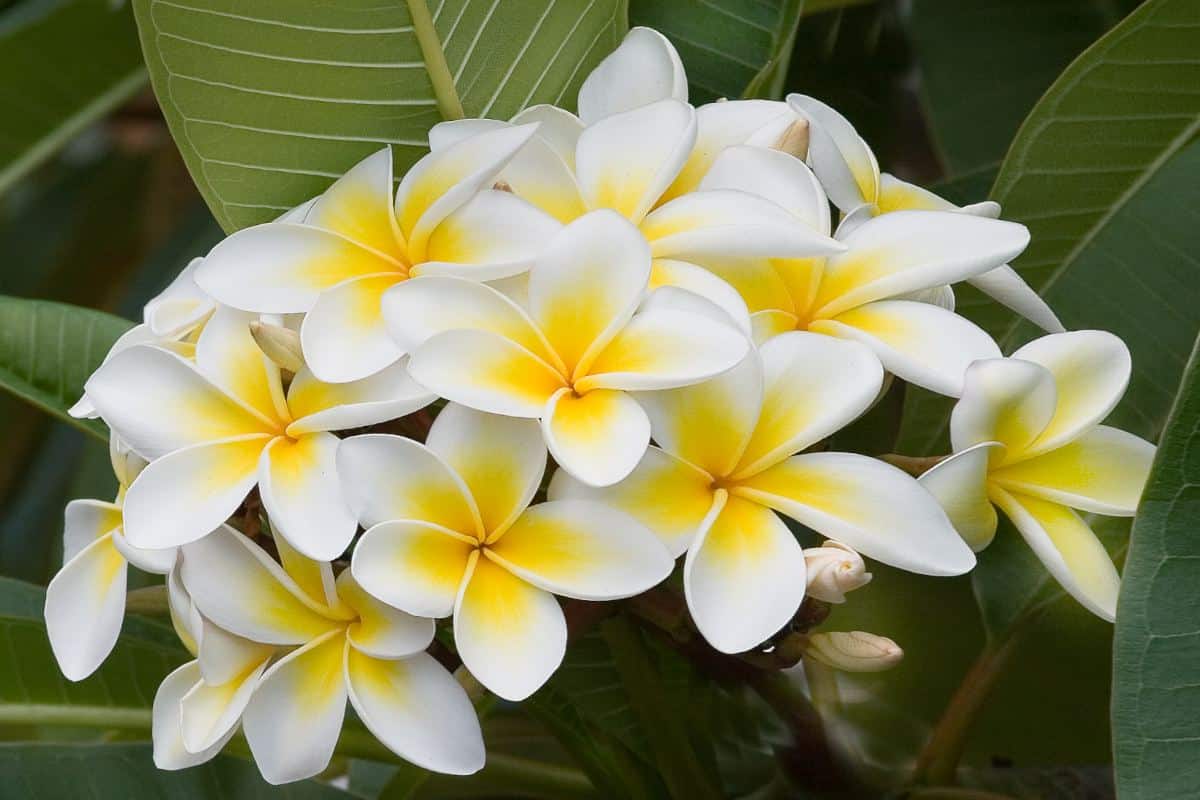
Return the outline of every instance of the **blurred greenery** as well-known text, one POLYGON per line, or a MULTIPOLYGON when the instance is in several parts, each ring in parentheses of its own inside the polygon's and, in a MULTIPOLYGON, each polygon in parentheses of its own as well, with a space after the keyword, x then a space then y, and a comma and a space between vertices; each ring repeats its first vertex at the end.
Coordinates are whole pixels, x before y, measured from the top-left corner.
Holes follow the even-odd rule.
MULTIPOLYGON (((1131 0, 628 0, 628 23, 657 26, 675 42, 690 73, 692 101, 804 92, 843 110, 874 149, 884 170, 931 185, 958 203, 993 197, 1034 232, 1034 247, 1014 265, 1048 296, 1068 326, 1112 329, 1131 342, 1137 373, 1115 421, 1151 438, 1161 429, 1199 321, 1195 185, 1200 166, 1196 0, 1152 0, 1122 24, 1131 0)), ((19 0, 0 7, 0 93, 13 120, 0 135, 0 295, 71 303, 137 320, 144 302, 229 229, 264 220, 322 189, 342 168, 388 141, 402 170, 423 152, 426 127, 452 113, 423 68, 401 76, 396 61, 432 62, 406 24, 413 2, 268 0, 249 14, 234 0, 132 1, 160 104, 146 91, 128 6, 92 0, 19 0)), ((963 783, 1018 798, 1111 797, 1108 705, 1112 630, 1063 596, 1015 533, 1005 527, 971 579, 930 579, 871 564, 875 580, 833 611, 825 630, 870 630, 896 639, 906 659, 889 673, 838 676, 837 692, 817 691, 837 753, 882 792, 904 786, 927 738, 979 654, 1021 632, 963 742, 963 783)), ((612 636, 600 630, 573 642, 563 669, 530 702, 498 708, 485 727, 490 750, 582 768, 603 796, 664 797, 681 786, 662 767, 696 764, 697 796, 713 785, 723 797, 799 797, 782 774, 792 735, 759 699, 700 670, 664 637, 637 627, 616 634, 626 651, 614 659, 612 636), (656 712, 627 684, 631 668, 662 694, 656 712), (656 738, 665 730, 681 751, 664 753, 656 738)), ((572 102, 582 76, 618 41, 626 26, 624 0, 519 3, 415 2, 428 10, 463 112, 506 118, 531 101, 572 102)), ((62 508, 71 496, 110 497, 114 489, 103 444, 5 393, 0 405, 0 575, 45 585, 61 560, 62 508)), ((152 769, 145 744, 0 744, 0 780, 28 781, 28 796, 62 797, 61 787, 114 780, 118 796, 334 798, 348 794, 312 783, 286 790, 268 788, 235 756, 173 776, 152 769)), ((3 704, 111 700, 145 710, 157 675, 185 656, 142 634, 166 629, 151 620, 131 620, 114 657, 96 679, 72 686, 57 677, 40 622, 40 589, 0 579, 0 637, 0 693, 3 704)), ((943 446, 947 403, 898 385, 866 420, 839 435, 838 446, 867 451, 898 433, 901 452, 932 452, 943 446)), ((961 291, 959 308, 1000 337, 1007 351, 1035 333, 969 289, 961 291)), ((396 769, 357 759, 350 767, 350 791, 376 797, 396 769)), ((0 724, 0 738, 87 735, 0 724)), ((453 783, 425 782, 414 796, 456 796, 453 783)), ((1128 528, 1105 524, 1103 535, 1119 556, 1128 528)), ((95 361, 101 346, 71 356, 95 361)))

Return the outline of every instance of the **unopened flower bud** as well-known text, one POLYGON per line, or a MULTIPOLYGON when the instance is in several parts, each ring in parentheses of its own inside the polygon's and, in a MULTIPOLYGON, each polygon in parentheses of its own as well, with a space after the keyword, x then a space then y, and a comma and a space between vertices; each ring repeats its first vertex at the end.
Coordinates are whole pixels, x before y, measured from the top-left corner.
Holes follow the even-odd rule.
POLYGON ((814 634, 809 637, 804 656, 836 669, 848 672, 877 672, 889 669, 898 663, 903 657, 903 650, 889 638, 861 631, 846 632, 831 632, 814 634))
POLYGON ((821 547, 805 549, 804 553, 807 569, 807 594, 815 599, 830 603, 844 603, 845 594, 870 582, 873 576, 867 571, 862 557, 851 547, 835 540, 827 540, 821 547))
POLYGON ((784 152, 803 160, 807 157, 809 145, 809 126, 807 121, 803 119, 798 119, 789 125, 772 145, 772 149, 784 152))
POLYGON ((281 326, 254 321, 249 324, 251 334, 258 346, 267 357, 280 367, 293 373, 298 372, 305 366, 299 333, 281 326))

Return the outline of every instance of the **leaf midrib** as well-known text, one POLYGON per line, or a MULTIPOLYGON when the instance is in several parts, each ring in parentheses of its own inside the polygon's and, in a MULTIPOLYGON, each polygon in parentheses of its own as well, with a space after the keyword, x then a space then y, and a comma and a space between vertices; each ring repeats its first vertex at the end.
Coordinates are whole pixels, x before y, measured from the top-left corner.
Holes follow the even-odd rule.
POLYGON ((413 26, 413 31, 419 45, 437 104, 438 111, 445 120, 464 119, 465 113, 455 83, 455 79, 449 68, 445 53, 437 33, 432 15, 425 0, 405 0, 413 26))

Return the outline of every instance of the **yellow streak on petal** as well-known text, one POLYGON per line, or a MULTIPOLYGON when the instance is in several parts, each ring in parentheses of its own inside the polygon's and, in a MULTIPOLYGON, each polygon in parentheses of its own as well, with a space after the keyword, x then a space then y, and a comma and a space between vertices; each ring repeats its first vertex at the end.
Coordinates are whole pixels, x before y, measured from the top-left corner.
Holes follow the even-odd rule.
POLYGON ((296 664, 295 703, 314 715, 325 710, 331 695, 339 691, 344 681, 344 661, 347 648, 344 633, 331 635, 300 658, 296 664))
POLYGON ((591 205, 593 209, 608 208, 621 214, 632 221, 637 222, 636 216, 644 199, 647 187, 651 185, 656 176, 654 170, 644 169, 621 170, 620 174, 615 174, 611 171, 601 177, 596 185, 591 205))
POLYGON ((350 184, 344 179, 323 194, 315 213, 308 218, 307 223, 332 230, 385 254, 403 263, 407 263, 404 244, 398 237, 399 232, 394 223, 394 211, 389 196, 382 196, 368 182, 360 180, 350 184))
POLYGON ((397 545, 388 556, 394 565, 398 580, 405 580, 419 583, 430 593, 452 597, 456 594, 465 573, 468 561, 474 549, 471 545, 450 535, 433 530, 425 530, 400 538, 394 536, 392 540, 397 545))
POLYGON ((439 158, 432 157, 429 166, 411 184, 398 215, 398 221, 404 236, 411 238, 413 230, 423 214, 454 185, 468 176, 470 168, 479 166, 472 160, 466 160, 439 158))
MULTIPOLYGON (((862 249, 828 261, 814 302, 812 306, 814 316, 828 317, 847 307, 846 302, 841 302, 829 309, 831 304, 848 294, 891 274, 886 253, 876 250, 868 250, 862 249)), ((852 307, 858 303, 850 302, 848 307, 852 307)))
POLYGON ((502 642, 507 639, 526 640, 527 627, 535 611, 534 599, 538 590, 488 558, 479 558, 463 594, 462 605, 471 609, 473 626, 472 635, 482 634, 491 641, 502 642))
POLYGON ((350 278, 389 272, 404 275, 404 267, 372 251, 339 237, 327 236, 322 243, 295 271, 299 283, 306 288, 323 290, 350 278))
POLYGON ((757 563, 774 548, 774 512, 768 508, 745 498, 730 496, 706 536, 703 546, 706 556, 729 565, 736 574, 744 574, 745 570, 741 565, 757 563))
POLYGON ((576 530, 559 515, 538 514, 535 510, 521 515, 501 538, 484 549, 484 554, 489 557, 497 556, 537 575, 553 576, 556 581, 568 581, 588 572, 589 568, 606 554, 594 546, 596 540, 585 530, 576 530))
POLYGON ((886 213, 902 210, 946 210, 951 205, 945 201, 937 202, 939 198, 927 192, 917 190, 911 185, 896 181, 881 187, 877 203, 880 213, 886 213))

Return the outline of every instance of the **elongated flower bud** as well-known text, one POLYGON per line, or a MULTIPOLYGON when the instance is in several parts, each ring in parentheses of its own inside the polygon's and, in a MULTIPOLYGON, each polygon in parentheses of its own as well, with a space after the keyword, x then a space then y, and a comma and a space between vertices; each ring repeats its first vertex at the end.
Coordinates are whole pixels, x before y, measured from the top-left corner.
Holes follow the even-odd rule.
POLYGON ((810 635, 805 656, 838 670, 849 672, 876 672, 888 670, 903 658, 903 650, 889 638, 861 631, 821 633, 810 635))
POLYGON ((296 373, 306 365, 302 354, 300 336, 295 331, 279 326, 255 321, 250 323, 250 331, 256 343, 266 356, 281 368, 296 373))
POLYGON ((783 132, 772 146, 772 148, 789 154, 803 160, 807 157, 809 145, 809 126, 807 120, 799 119, 790 125, 783 132))
POLYGON ((862 557, 851 547, 835 540, 826 540, 821 547, 806 549, 804 553, 807 569, 807 594, 815 599, 831 603, 845 603, 845 594, 870 582, 873 576, 866 569, 862 557))

